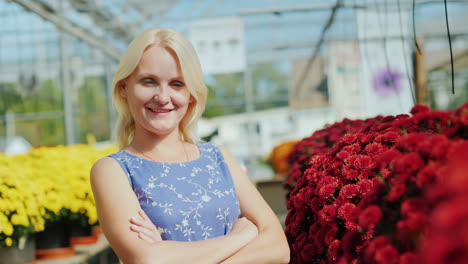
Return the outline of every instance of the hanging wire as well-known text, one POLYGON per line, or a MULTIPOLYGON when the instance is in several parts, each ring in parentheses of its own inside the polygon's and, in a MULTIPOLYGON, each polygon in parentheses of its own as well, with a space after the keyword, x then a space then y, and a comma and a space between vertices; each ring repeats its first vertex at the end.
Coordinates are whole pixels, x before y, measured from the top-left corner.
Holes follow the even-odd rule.
MULTIPOLYGON (((374 37, 371 35, 367 35, 368 31, 367 27, 361 27, 360 29, 362 30, 363 34, 362 40, 359 40, 360 46, 363 47, 362 50, 363 56, 363 60, 367 65, 367 69, 371 69, 373 60, 368 59, 372 57, 369 54, 369 43, 372 43, 371 39, 374 37)), ((364 25, 367 25, 369 22, 369 13, 368 11, 364 11, 363 16, 364 25)), ((370 4, 369 0, 365 0, 365 6, 369 6, 370 4)))
POLYGON ((417 41, 416 40, 416 29, 415 16, 415 12, 416 0, 413 0, 412 3, 412 19, 413 37, 414 43, 419 54, 423 54, 422 53, 417 41))
POLYGON ((331 11, 331 13, 326 23, 322 29, 320 36, 320 39, 314 50, 312 54, 309 58, 307 64, 302 72, 298 81, 297 86, 299 91, 298 93, 299 95, 302 89, 303 89, 303 85, 307 76, 307 75, 318 56, 322 46, 325 40, 325 36, 328 31, 333 23, 336 17, 337 12, 342 6, 342 4, 343 0, 336 0, 336 2, 331 11))
POLYGON ((451 66, 451 78, 452 90, 452 94, 455 94, 454 74, 454 64, 452 47, 452 43, 449 25, 448 15, 447 6, 447 0, 444 0, 445 11, 446 25, 448 37, 450 54, 451 66))
POLYGON ((381 33, 383 33, 382 40, 384 55, 386 67, 386 70, 390 70, 390 64, 388 54, 387 44, 388 30, 388 18, 387 1, 383 0, 384 4, 384 8, 383 15, 381 10, 379 7, 380 5, 378 0, 374 0, 374 2, 377 14, 376 15, 377 22, 379 26, 381 33))
POLYGON ((416 101, 414 87, 414 78, 410 75, 407 62, 408 60, 406 54, 405 40, 402 25, 403 24, 402 19, 401 13, 402 13, 400 2, 402 0, 398 0, 397 2, 399 21, 400 35, 401 39, 402 49, 403 58, 405 63, 405 70, 410 88, 411 93, 414 106, 416 103, 416 101))
MULTIPOLYGON (((390 65, 390 61, 388 55, 387 38, 389 33, 388 24, 389 23, 388 18, 389 17, 388 10, 388 4, 387 0, 383 0, 384 4, 384 11, 383 17, 382 15, 384 21, 382 23, 381 21, 380 16, 377 18, 382 31, 384 32, 383 40, 384 56, 385 54, 386 71, 390 72, 391 70, 390 65), (383 23, 383 31, 382 29, 382 25, 383 23)), ((398 98, 398 103, 399 107, 403 110, 402 102, 401 98, 401 94, 396 91, 395 90, 395 94, 398 98)), ((382 12, 378 6, 378 1, 376 0, 375 5, 376 3, 377 13, 379 14, 382 12)))

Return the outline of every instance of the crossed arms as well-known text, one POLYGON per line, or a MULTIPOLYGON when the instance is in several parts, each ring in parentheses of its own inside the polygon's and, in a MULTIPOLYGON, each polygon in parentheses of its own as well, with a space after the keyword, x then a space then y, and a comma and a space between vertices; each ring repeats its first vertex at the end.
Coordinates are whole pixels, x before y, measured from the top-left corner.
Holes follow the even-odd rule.
MULTIPOLYGON (((136 196, 130 186, 126 175, 118 163, 114 159, 106 157, 98 161, 91 170, 91 183, 97 207, 100 224, 110 244, 119 257, 125 264, 194 263, 226 263, 271 263, 276 264, 289 262, 289 248, 281 226, 275 215, 253 185, 229 152, 222 147, 221 148, 232 175, 240 205, 242 215, 245 217, 235 223, 232 232, 228 235, 201 241, 190 242, 164 241, 160 239, 156 229, 153 230, 152 242, 144 239, 145 232, 140 233, 134 228, 139 226, 133 221, 133 229, 130 228, 132 217, 138 215, 141 209, 136 196)), ((140 227, 144 228, 143 222, 140 227)))

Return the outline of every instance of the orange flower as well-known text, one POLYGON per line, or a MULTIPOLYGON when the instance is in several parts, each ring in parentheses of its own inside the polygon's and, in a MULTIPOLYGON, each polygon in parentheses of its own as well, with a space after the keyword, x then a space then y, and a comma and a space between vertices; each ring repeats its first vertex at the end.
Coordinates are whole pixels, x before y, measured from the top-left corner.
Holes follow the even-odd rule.
POLYGON ((288 162, 288 158, 289 154, 293 151, 294 147, 299 141, 297 140, 295 141, 288 141, 274 147, 268 160, 268 161, 272 166, 274 170, 277 174, 285 175, 288 174, 289 166, 288 162))

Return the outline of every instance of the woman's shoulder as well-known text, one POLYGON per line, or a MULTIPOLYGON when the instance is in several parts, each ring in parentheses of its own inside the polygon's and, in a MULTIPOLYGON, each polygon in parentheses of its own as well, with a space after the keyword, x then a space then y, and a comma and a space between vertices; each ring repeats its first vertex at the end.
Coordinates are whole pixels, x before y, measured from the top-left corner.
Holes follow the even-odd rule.
POLYGON ((203 142, 198 144, 198 147, 201 153, 201 155, 217 155, 222 154, 222 147, 219 143, 215 142, 203 142))
POLYGON ((223 154, 228 151, 226 149, 223 145, 222 145, 216 142, 204 142, 198 144, 200 149, 206 151, 211 152, 215 152, 223 154))
POLYGON ((112 170, 119 167, 120 166, 116 159, 111 156, 115 154, 111 154, 111 155, 103 157, 96 161, 93 165, 91 169, 91 173, 93 174, 93 172, 100 172, 105 171, 112 170))
POLYGON ((209 142, 204 142, 198 143, 198 147, 202 150, 210 152, 215 151, 219 151, 222 146, 216 142, 211 142, 211 141, 209 142))

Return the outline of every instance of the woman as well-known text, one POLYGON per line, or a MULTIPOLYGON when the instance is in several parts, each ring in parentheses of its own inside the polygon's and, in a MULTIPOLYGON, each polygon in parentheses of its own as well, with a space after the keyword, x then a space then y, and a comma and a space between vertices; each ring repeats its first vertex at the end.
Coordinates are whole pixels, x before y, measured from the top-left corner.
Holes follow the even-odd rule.
POLYGON ((122 57, 113 82, 113 99, 119 114, 118 133, 118 144, 121 151, 98 160, 91 170, 91 182, 96 202, 100 224, 113 249, 124 263, 287 263, 289 259, 289 248, 281 226, 276 217, 230 153, 224 148, 211 143, 198 143, 195 133, 196 123, 204 110, 207 93, 197 55, 188 40, 179 33, 169 29, 150 28, 141 34, 131 43, 122 57))

